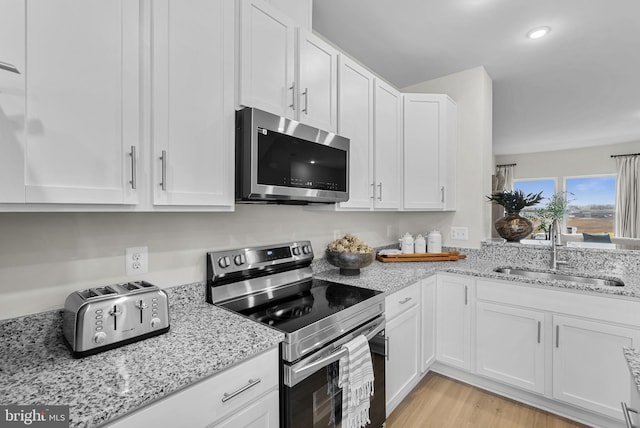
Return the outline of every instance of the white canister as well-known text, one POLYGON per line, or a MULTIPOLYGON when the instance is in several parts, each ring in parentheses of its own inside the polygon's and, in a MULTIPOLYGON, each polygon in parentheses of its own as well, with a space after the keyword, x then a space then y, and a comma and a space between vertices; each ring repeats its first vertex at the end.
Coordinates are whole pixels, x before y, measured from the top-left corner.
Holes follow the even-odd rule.
POLYGON ((415 252, 416 253, 426 253, 426 241, 424 237, 420 234, 415 238, 414 246, 415 252))
POLYGON ((428 234, 427 245, 427 253, 442 253, 442 244, 441 235, 439 231, 435 230, 428 234))
POLYGON ((414 252, 414 238, 409 233, 405 233, 405 235, 400 239, 401 245, 401 250, 403 254, 413 254, 414 252))

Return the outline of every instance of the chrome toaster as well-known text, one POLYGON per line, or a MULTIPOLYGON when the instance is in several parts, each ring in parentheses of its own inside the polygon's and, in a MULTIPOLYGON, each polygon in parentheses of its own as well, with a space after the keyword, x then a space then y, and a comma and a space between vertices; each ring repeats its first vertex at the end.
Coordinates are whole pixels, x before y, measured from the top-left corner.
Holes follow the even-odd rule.
POLYGON ((137 281, 87 289, 74 292, 67 297, 63 314, 63 334, 66 343, 76 358, 84 357, 167 332, 170 328, 168 299, 167 294, 156 286, 144 281, 137 281))

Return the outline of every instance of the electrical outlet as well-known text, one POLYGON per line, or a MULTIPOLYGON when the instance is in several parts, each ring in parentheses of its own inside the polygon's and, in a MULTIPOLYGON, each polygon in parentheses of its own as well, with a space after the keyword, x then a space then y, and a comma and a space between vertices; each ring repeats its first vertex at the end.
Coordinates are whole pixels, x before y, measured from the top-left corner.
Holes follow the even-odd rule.
POLYGON ((126 269, 126 275, 134 275, 143 274, 148 272, 148 247, 131 247, 126 249, 125 255, 126 269))
POLYGON ((469 239, 468 234, 468 227, 451 227, 451 229, 450 236, 452 240, 467 240, 469 239))

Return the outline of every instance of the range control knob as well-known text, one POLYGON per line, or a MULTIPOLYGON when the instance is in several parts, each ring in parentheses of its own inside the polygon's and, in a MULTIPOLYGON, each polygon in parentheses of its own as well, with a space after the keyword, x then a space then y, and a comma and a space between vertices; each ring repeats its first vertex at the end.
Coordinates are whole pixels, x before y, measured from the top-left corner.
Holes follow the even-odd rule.
POLYGON ((308 245, 304 245, 302 249, 304 254, 308 254, 311 253, 311 247, 308 245))
POLYGON ((94 335, 94 337, 93 339, 95 343, 99 345, 105 342, 107 337, 107 336, 105 332, 98 332, 94 335))
POLYGON ((293 247, 292 249, 292 253, 297 256, 301 255, 300 254, 300 247, 293 247))
POLYGON ((239 255, 234 256, 234 264, 237 266, 239 266, 245 263, 245 257, 243 254, 239 254, 239 255))
POLYGON ((218 259, 218 264, 221 268, 225 268, 230 266, 230 258, 227 256, 223 256, 218 259))
POLYGON ((157 318, 152 318, 150 322, 151 328, 158 328, 161 324, 161 319, 156 317, 157 318))

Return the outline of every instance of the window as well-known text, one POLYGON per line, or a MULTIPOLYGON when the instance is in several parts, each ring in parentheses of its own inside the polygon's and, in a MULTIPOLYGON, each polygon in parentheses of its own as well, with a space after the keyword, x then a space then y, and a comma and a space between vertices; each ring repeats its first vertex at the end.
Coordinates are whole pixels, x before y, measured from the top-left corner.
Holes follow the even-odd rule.
POLYGON ((549 199, 555 192, 556 183, 555 179, 532 179, 530 180, 514 180, 513 187, 514 185, 514 190, 521 190, 525 195, 531 193, 536 194, 542 191, 543 200, 538 205, 527 207, 522 211, 528 212, 532 212, 541 207, 546 205, 549 199))
POLYGON ((608 233, 613 235, 614 231, 616 188, 616 179, 615 175, 599 176, 569 177, 565 178, 565 187, 568 194, 568 203, 566 223, 567 227, 576 227, 576 233, 608 233))

